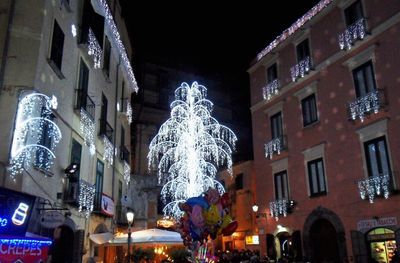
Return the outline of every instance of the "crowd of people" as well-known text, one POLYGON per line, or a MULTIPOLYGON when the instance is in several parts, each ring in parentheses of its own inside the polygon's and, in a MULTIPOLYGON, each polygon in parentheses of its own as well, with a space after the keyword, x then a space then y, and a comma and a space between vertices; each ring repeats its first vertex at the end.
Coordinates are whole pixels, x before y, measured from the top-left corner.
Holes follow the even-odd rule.
POLYGON ((269 262, 269 260, 266 256, 262 257, 260 257, 260 252, 257 250, 253 251, 249 250, 234 250, 232 251, 218 251, 215 255, 219 258, 219 262, 224 263, 254 263, 265 262, 269 262))

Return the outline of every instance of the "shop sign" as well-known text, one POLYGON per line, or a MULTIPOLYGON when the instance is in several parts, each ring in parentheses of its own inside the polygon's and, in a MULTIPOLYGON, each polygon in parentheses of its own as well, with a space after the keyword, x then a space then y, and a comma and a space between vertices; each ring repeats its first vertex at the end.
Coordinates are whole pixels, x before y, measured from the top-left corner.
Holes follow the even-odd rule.
POLYGON ((24 263, 37 262, 45 262, 47 257, 49 247, 52 242, 48 239, 25 238, 5 236, 0 236, 0 258, 2 263, 9 263, 20 262, 24 263))
POLYGON ((26 236, 25 235, 26 230, 29 223, 30 216, 33 209, 35 198, 34 196, 28 195, 23 193, 0 187, 0 235, 26 236))
POLYGON ((253 235, 251 236, 247 236, 245 237, 245 241, 246 245, 259 245, 259 236, 257 235, 253 235))
POLYGON ((47 211, 41 215, 40 222, 41 225, 46 228, 55 228, 63 224, 65 220, 65 216, 59 212, 57 211, 47 211))
POLYGON ((380 227, 389 226, 393 226, 397 225, 397 217, 385 217, 387 218, 372 219, 368 220, 364 220, 358 221, 357 226, 358 231, 362 231, 363 232, 373 228, 380 227))
POLYGON ((115 212, 115 205, 113 199, 107 195, 103 193, 102 195, 101 208, 101 212, 106 215, 109 216, 113 216, 115 212))

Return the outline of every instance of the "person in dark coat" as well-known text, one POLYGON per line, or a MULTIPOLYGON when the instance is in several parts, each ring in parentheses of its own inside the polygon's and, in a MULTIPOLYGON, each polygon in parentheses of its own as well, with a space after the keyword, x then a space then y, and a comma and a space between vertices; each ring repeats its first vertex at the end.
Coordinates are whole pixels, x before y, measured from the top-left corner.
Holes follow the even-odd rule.
POLYGON ((72 246, 74 239, 74 235, 73 231, 69 226, 65 225, 61 225, 54 230, 54 236, 53 234, 54 239, 52 244, 49 249, 49 255, 47 263, 72 263, 72 255, 73 251, 72 246))

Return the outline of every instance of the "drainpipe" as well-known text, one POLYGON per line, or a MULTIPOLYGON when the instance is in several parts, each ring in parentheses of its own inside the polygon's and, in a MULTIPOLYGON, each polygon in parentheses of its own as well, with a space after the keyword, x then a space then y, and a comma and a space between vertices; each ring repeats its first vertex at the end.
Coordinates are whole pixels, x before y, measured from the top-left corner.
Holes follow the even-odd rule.
POLYGON ((2 55, 2 59, 0 73, 0 92, 3 88, 5 71, 7 60, 9 46, 10 38, 10 34, 12 26, 14 16, 15 6, 15 0, 11 0, 9 11, 8 23, 7 24, 7 29, 5 37, 4 46, 2 55))

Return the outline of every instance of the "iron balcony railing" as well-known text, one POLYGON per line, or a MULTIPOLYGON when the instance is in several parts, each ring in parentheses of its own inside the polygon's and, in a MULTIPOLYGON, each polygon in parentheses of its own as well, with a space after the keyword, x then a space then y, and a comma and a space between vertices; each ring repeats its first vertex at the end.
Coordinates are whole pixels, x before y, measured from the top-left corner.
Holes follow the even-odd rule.
POLYGON ((76 89, 76 104, 75 109, 79 110, 84 109, 93 120, 94 120, 95 116, 95 104, 94 102, 87 93, 87 91, 80 89, 76 89))
POLYGON ((280 152, 287 149, 287 143, 286 136, 280 136, 278 137, 273 139, 264 144, 265 152, 265 158, 273 159, 272 158, 273 154, 280 154, 280 152))
POLYGON ((113 142, 113 135, 114 131, 110 124, 103 118, 101 118, 100 121, 100 130, 99 135, 101 136, 105 136, 110 140, 108 141, 113 142))
POLYGON ((311 69, 311 60, 310 56, 307 56, 297 64, 290 68, 291 78, 292 76, 292 81, 294 82, 298 79, 304 77, 311 69))
POLYGON ((363 121, 367 115, 374 114, 378 113, 381 109, 383 109, 386 103, 384 94, 383 90, 376 90, 369 93, 364 96, 360 97, 353 101, 348 103, 348 109, 349 119, 354 120, 358 119, 363 121))
POLYGON ((368 199, 370 203, 374 202, 375 197, 379 196, 383 196, 386 200, 388 198, 390 193, 393 189, 393 184, 392 175, 387 173, 388 174, 382 174, 362 179, 357 182, 360 195, 361 199, 368 199))
POLYGON ((366 22, 365 18, 362 18, 357 21, 348 27, 343 33, 339 34, 339 43, 340 49, 344 50, 345 49, 349 50, 356 41, 364 39, 364 38, 366 34, 366 22))
POLYGON ((269 100, 274 96, 278 94, 279 92, 280 83, 278 79, 275 79, 267 84, 267 85, 263 87, 263 98, 267 100, 269 100))

